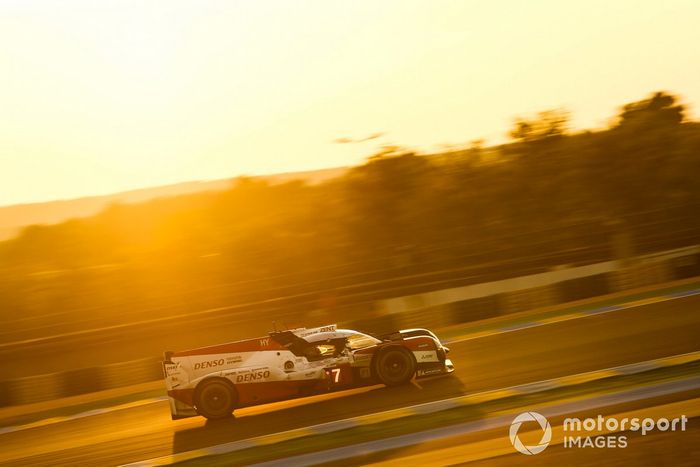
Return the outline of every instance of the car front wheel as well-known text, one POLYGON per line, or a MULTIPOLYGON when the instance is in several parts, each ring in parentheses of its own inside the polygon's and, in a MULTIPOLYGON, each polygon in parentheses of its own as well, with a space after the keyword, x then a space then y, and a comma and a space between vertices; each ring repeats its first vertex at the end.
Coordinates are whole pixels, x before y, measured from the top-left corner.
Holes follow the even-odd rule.
POLYGON ((382 383, 388 386, 396 386, 408 383, 413 377, 416 371, 416 363, 411 352, 402 347, 390 347, 381 351, 376 360, 375 371, 378 378, 382 383))

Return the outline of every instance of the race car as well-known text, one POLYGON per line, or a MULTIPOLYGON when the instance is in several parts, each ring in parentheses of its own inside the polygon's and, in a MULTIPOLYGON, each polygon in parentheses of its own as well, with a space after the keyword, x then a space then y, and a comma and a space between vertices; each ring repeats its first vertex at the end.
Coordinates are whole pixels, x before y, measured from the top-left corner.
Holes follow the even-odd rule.
POLYGON ((337 329, 336 324, 310 329, 303 328, 271 332, 268 336, 177 352, 165 352, 163 367, 172 420, 200 415, 210 419, 229 418, 237 408, 362 386, 381 384, 395 386, 408 383, 414 378, 453 373, 454 367, 447 355, 449 351, 431 331, 424 329, 408 329, 377 337, 353 330, 337 329))

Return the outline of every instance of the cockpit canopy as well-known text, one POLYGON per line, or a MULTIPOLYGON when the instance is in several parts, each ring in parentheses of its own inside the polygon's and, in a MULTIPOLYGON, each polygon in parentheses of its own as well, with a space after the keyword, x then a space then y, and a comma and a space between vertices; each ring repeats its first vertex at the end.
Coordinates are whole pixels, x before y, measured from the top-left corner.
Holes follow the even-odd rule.
POLYGON ((310 335, 304 339, 311 343, 314 343, 328 340, 345 339, 347 348, 352 350, 356 350, 376 345, 382 342, 381 340, 360 332, 351 330, 340 329, 335 331, 319 333, 310 335))
POLYGON ((297 356, 305 356, 309 360, 318 360, 341 355, 347 349, 351 351, 373 346, 382 342, 378 339, 355 330, 336 329, 335 325, 311 329, 299 329, 270 333, 271 338, 287 348, 297 356))

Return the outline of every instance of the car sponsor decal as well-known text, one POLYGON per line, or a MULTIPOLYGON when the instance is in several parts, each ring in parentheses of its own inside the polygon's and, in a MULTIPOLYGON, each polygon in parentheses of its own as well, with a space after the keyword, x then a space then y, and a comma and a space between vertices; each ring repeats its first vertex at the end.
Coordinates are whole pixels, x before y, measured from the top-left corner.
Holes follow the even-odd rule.
POLYGON ((195 363, 193 369, 196 370, 204 369, 213 368, 224 366, 225 362, 225 358, 219 358, 221 359, 216 359, 198 362, 195 363))
POLYGON ((166 377, 170 377, 172 376, 180 373, 180 362, 164 362, 163 365, 164 370, 165 374, 166 377))
POLYGON ((438 362, 437 352, 433 350, 428 351, 412 351, 418 363, 425 362, 438 362))
POLYGON ((428 369, 419 369, 417 372, 417 376, 426 376, 438 374, 442 373, 445 371, 441 368, 430 368, 428 369))
POLYGON ((272 373, 270 367, 258 367, 256 368, 249 368, 225 372, 223 375, 229 378, 234 384, 249 383, 253 383, 270 381, 272 373))
POLYGON ((242 362, 243 358, 241 355, 234 355, 226 358, 226 364, 229 365, 233 364, 240 363, 242 362))
POLYGON ((270 370, 259 370, 254 372, 253 371, 246 373, 240 373, 236 375, 235 379, 235 383, 255 382, 260 381, 267 381, 270 377, 270 370))

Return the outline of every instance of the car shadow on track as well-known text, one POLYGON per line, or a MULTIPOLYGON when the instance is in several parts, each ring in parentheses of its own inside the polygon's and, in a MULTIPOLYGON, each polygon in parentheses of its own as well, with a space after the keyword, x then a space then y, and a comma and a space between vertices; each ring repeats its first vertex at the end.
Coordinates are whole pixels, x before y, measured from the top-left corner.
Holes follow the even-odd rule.
POLYGON ((361 393, 348 392, 348 396, 343 396, 343 392, 335 393, 331 399, 326 395, 295 399, 287 402, 282 409, 264 411, 265 407, 261 406, 262 412, 248 415, 234 416, 228 419, 207 421, 202 418, 202 425, 176 431, 173 436, 173 453, 182 452, 234 441, 353 417, 463 395, 467 389, 459 378, 452 376, 443 376, 417 380, 405 386, 395 387, 374 386, 361 393))

